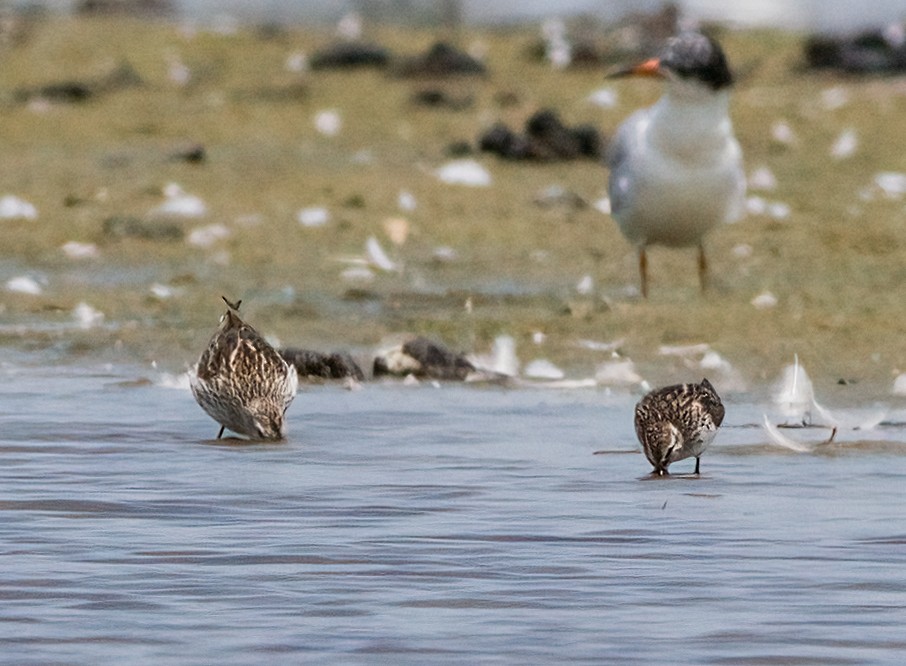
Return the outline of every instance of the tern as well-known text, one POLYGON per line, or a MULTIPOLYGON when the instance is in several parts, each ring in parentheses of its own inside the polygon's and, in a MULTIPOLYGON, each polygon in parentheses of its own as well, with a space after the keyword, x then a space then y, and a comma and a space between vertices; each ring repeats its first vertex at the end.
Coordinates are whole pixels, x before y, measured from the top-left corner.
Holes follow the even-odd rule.
POLYGON ((647 247, 652 244, 673 247, 697 246, 699 279, 703 292, 707 286, 708 271, 703 238, 716 224, 737 220, 743 212, 745 185, 741 148, 734 136, 729 113, 729 93, 733 80, 724 52, 715 39, 690 30, 679 34, 668 41, 659 56, 613 73, 609 77, 636 76, 658 77, 665 80, 664 93, 653 106, 636 111, 619 126, 605 159, 610 172, 608 185, 612 215, 623 234, 638 250, 642 297, 648 296, 647 247))

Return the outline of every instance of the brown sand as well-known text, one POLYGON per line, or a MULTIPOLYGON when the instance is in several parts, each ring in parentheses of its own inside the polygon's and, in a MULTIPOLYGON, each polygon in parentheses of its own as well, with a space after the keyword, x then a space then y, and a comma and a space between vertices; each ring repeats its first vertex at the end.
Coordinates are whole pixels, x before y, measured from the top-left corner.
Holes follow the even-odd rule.
MULTIPOLYGON (((662 344, 708 343, 754 385, 765 384, 798 353, 822 392, 858 390, 860 399, 888 395, 894 376, 906 368, 906 304, 900 290, 906 270, 904 201, 880 195, 871 185, 878 171, 905 171, 906 85, 901 78, 843 79, 800 71, 799 36, 772 32, 727 33, 723 44, 741 76, 732 109, 748 169, 766 165, 777 177, 776 191, 751 193, 790 206, 785 220, 757 215, 715 231, 708 242, 715 287, 703 296, 698 292, 693 251, 655 250, 650 254, 652 295, 646 303, 630 294, 637 280, 634 252, 609 218, 593 208, 540 207, 532 201, 542 189, 557 183, 591 202, 605 195, 606 170, 594 161, 526 165, 478 155, 495 180, 489 189, 444 185, 432 176, 453 141, 470 141, 497 119, 519 127, 538 107, 551 106, 570 124, 591 122, 607 134, 633 109, 657 98, 657 83, 628 80, 612 84, 621 103, 607 111, 587 103, 588 93, 607 84, 600 69, 557 72, 525 56, 536 30, 472 33, 461 38, 461 45, 485 44, 490 77, 444 83, 450 93, 475 100, 465 111, 413 107, 410 96, 423 85, 375 71, 290 73, 283 64, 296 51, 310 53, 330 36, 297 28, 268 39, 251 29, 229 36, 201 33, 188 37, 173 26, 125 21, 54 19, 36 24, 24 44, 4 47, 1 81, 2 190, 33 202, 41 212, 38 221, 2 220, 1 278, 38 272, 49 279, 40 297, 0 292, 5 345, 107 354, 181 368, 201 350, 222 309, 220 294, 243 299, 247 318, 261 330, 297 347, 371 349, 387 334, 410 332, 438 338, 453 348, 483 351, 500 332, 514 335, 523 360, 544 355, 576 376, 587 376, 606 355, 577 347, 578 339, 616 340, 653 383, 696 378, 702 371, 657 353, 662 344), (179 222, 186 230, 221 222, 232 234, 207 250, 176 242, 108 238, 101 229, 110 216, 147 216, 171 180, 208 202, 206 218, 179 222), (73 104, 16 101, 15 91, 67 79, 96 80, 127 61, 146 83, 73 104), (341 278, 341 256, 360 255, 371 234, 405 267, 402 273, 382 273, 362 287, 341 278), (35 324, 69 321, 71 309, 82 300, 105 313, 109 327, 86 332, 68 330, 35 333, 35 324), (317 133, 312 118, 326 108, 339 110, 344 126, 335 138, 317 133), (860 143, 853 157, 835 161, 828 153, 839 133, 853 128, 860 143), (307 206, 325 206, 333 217, 322 229, 302 228, 295 213, 307 206), (98 243, 100 258, 74 262, 59 250, 67 240, 98 243), (404 217, 412 231, 403 246, 393 249, 383 222, 404 217), (178 58, 192 70, 189 85, 180 86, 168 79, 168 61, 178 58), (205 147, 207 159, 199 165, 169 158, 195 142, 205 147), (792 128, 796 140, 786 145, 772 139, 772 126, 781 120, 792 128), (403 213, 396 204, 400 189, 413 193, 419 207, 403 213), (777 297, 776 307, 758 310, 750 301, 765 290, 777 297), (149 292, 155 281, 178 289, 173 298, 159 300, 149 292), (574 288, 584 275, 594 276, 596 294, 580 296, 574 288), (432 256, 439 245, 455 248, 456 260, 440 264, 432 256), (821 95, 835 87, 847 103, 830 110, 821 95), (548 336, 540 349, 530 341, 536 331, 548 336)), ((386 29, 370 35, 396 53, 418 53, 434 41, 433 32, 386 29)))

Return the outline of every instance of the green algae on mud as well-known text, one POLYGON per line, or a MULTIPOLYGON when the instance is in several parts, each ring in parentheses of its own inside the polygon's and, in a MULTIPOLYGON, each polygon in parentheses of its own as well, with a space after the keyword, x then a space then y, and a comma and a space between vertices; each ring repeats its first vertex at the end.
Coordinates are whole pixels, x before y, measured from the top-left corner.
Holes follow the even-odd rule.
MULTIPOLYGON (((426 82, 399 79, 379 70, 292 72, 284 64, 295 53, 309 53, 330 39, 329 33, 291 27, 270 36, 249 27, 231 35, 184 31, 168 24, 62 18, 37 22, 26 42, 5 46, 0 82, 3 189, 37 205, 38 220, 2 220, 1 279, 32 273, 47 281, 41 296, 2 293, 3 343, 126 354, 178 368, 195 359, 221 311, 220 294, 242 299, 255 326, 289 344, 321 348, 371 349, 386 336, 405 331, 437 337, 455 348, 483 351, 500 332, 515 336, 521 355, 541 354, 581 376, 602 357, 576 344, 580 339, 615 340, 653 382, 687 379, 700 371, 658 353, 660 345, 708 343, 753 383, 768 381, 798 353, 820 387, 854 379, 865 397, 888 394, 893 376, 906 367, 906 305, 898 292, 906 272, 903 201, 874 187, 875 173, 906 171, 906 155, 892 138, 906 134, 906 88, 900 78, 844 78, 805 72, 800 67, 800 36, 778 32, 724 32, 722 39, 740 78, 733 100, 733 119, 749 170, 766 166, 778 179, 775 190, 750 193, 789 206, 788 216, 753 215, 713 232, 707 241, 715 285, 707 295, 698 293, 693 252, 654 249, 651 255, 651 298, 644 302, 631 295, 637 280, 634 253, 608 217, 591 206, 537 206, 537 193, 558 184, 590 203, 606 195, 606 170, 594 161, 524 164, 477 155, 494 180, 487 189, 445 185, 432 175, 456 141, 471 142, 496 120, 518 127, 539 107, 553 107, 568 124, 591 123, 607 134, 633 109, 657 99, 658 84, 633 80, 608 85, 599 69, 557 71, 526 57, 536 29, 474 30, 458 36, 463 46, 482 45, 490 76, 436 83, 473 103, 462 110, 420 108, 411 99, 426 82), (103 221, 115 215, 146 219, 167 182, 176 182, 209 205, 204 218, 176 221, 186 230, 222 223, 230 235, 204 248, 178 241, 109 237, 103 221), (99 78, 126 61, 144 82, 73 104, 18 103, 14 91, 62 80, 99 78), (375 236, 403 267, 362 285, 342 278, 346 257, 362 255, 369 236, 375 236), (105 313, 106 327, 88 331, 69 325, 71 309, 82 300, 105 313), (99 258, 72 261, 59 250, 70 239, 98 244, 99 258), (326 226, 305 229, 296 219, 297 210, 322 205, 331 215, 326 226), (313 117, 322 110, 337 110, 343 126, 335 137, 317 133, 313 117), (835 138, 848 129, 858 138, 858 149, 845 160, 829 156, 835 138), (620 96, 615 109, 601 109, 588 102, 589 93, 607 85, 620 96), (385 220, 405 217, 410 234, 398 248, 387 238, 385 220), (183 146, 202 144, 207 158, 200 164, 171 159, 183 146), (186 86, 171 82, 167 69, 178 60, 192 73, 186 86), (19 335, 35 322, 60 323, 62 330, 19 335), (765 291, 774 295, 776 306, 758 310, 751 301, 765 291), (400 211, 399 192, 410 192, 418 207, 400 211), (590 275, 596 288, 583 296, 575 285, 590 275), (780 122, 793 131, 789 141, 774 138, 780 122), (151 285, 166 285, 172 297, 154 296, 151 285), (453 259, 439 260, 437 247, 453 248, 453 259), (531 340, 537 331, 546 334, 540 349, 531 340)), ((369 35, 398 54, 421 53, 438 35, 432 31, 378 27, 369 35)))

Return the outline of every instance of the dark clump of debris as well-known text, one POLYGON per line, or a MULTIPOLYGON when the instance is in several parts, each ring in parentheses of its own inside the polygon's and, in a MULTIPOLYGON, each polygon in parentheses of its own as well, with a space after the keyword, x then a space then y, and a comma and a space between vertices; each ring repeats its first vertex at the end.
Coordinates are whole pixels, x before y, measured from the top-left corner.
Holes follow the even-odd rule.
POLYGON ((349 353, 343 352, 324 353, 316 351, 293 348, 288 348, 278 351, 284 359, 295 366, 300 379, 319 380, 342 379, 350 378, 362 382, 365 378, 363 371, 349 353))
POLYGON ((193 164, 201 164, 205 162, 207 158, 207 153, 203 144, 199 143, 192 143, 179 148, 170 154, 169 161, 182 162, 193 164))
POLYGON ((75 7, 75 13, 82 15, 92 15, 99 16, 122 15, 138 17, 167 18, 174 18, 177 14, 176 3, 171 0, 81 0, 75 7))
POLYGON ((178 241, 184 237, 184 231, 181 226, 175 223, 158 221, 153 222, 130 216, 112 216, 103 221, 103 232, 105 236, 114 239, 132 238, 145 240, 178 241))
POLYGON ((348 69, 365 67, 384 68, 391 62, 391 54, 387 49, 375 44, 360 42, 341 41, 323 48, 315 52, 310 59, 310 65, 313 70, 328 69, 348 69))
POLYGON ((607 143, 592 125, 581 125, 571 128, 564 125, 554 110, 542 109, 530 117, 526 122, 524 135, 514 132, 502 123, 496 124, 479 137, 479 146, 482 151, 495 153, 506 159, 543 161, 572 160, 582 158, 601 159, 607 143))
POLYGON ((449 76, 475 75, 484 76, 488 73, 484 64, 464 52, 445 42, 437 42, 424 55, 412 57, 402 61, 396 69, 396 74, 402 77, 413 78, 441 78, 449 76))
POLYGON ((418 106, 436 109, 444 109, 456 111, 467 109, 473 104, 473 98, 469 95, 457 95, 436 87, 424 88, 415 92, 411 98, 412 103, 418 106))
POLYGON ((100 94, 113 92, 127 88, 140 86, 145 83, 141 77, 129 63, 123 63, 107 74, 96 79, 83 81, 75 80, 63 81, 32 87, 21 88, 15 91, 14 98, 17 102, 26 103, 36 99, 57 103, 77 103, 86 101, 100 94))
POLYGON ((906 71, 906 30, 901 24, 893 24, 884 28, 868 30, 848 35, 813 35, 807 38, 804 44, 804 54, 807 67, 814 69, 828 69, 850 74, 894 74, 906 71))
POLYGON ((454 353, 441 344, 422 337, 416 337, 398 346, 384 352, 373 360, 373 373, 375 377, 386 375, 403 376, 410 376, 443 380, 465 380, 469 374, 475 371, 475 367, 464 355, 454 353))

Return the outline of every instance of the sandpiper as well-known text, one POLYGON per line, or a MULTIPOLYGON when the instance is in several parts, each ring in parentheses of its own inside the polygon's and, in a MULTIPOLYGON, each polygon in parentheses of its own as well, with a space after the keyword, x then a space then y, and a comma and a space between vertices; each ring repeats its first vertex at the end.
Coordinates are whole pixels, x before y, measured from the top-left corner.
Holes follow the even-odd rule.
POLYGON ((741 149, 734 136, 729 115, 729 92, 733 79, 723 51, 715 40, 699 32, 682 32, 668 41, 660 56, 615 72, 609 76, 654 76, 666 79, 664 94, 653 106, 635 112, 620 125, 607 152, 606 163, 610 170, 609 191, 612 215, 623 234, 638 250, 642 296, 648 296, 647 256, 646 249, 650 244, 674 247, 697 246, 699 279, 703 292, 706 286, 708 270, 703 241, 707 232, 717 224, 737 219, 743 213, 745 188, 741 149))
POLYGON ((285 434, 285 413, 297 392, 298 380, 295 367, 285 361, 275 349, 262 338, 255 329, 241 320, 238 311, 241 301, 233 303, 222 297, 228 308, 221 319, 220 325, 191 373, 190 384, 197 403, 222 426, 217 437, 221 437, 225 429, 257 439, 282 439, 285 434))
POLYGON ((699 385, 694 383, 673 385, 651 391, 635 407, 635 429, 645 455, 654 468, 653 473, 657 475, 666 475, 668 466, 673 462, 694 456, 696 460, 694 474, 700 474, 700 456, 713 439, 724 417, 724 406, 714 388, 706 378, 699 385))

